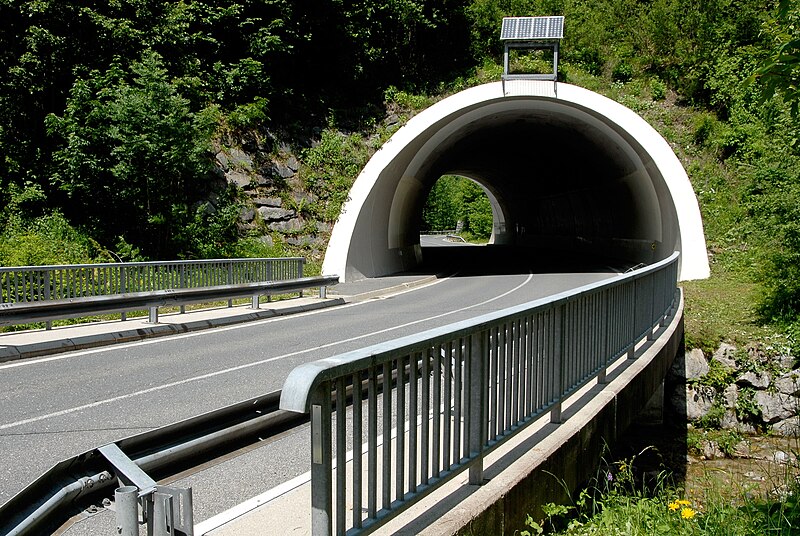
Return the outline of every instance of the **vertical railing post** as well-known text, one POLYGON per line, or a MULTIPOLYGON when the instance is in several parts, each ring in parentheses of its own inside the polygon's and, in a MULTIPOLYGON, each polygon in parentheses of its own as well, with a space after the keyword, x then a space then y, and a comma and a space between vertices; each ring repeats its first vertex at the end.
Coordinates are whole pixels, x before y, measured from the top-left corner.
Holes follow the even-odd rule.
MULTIPOLYGON (((227 283, 230 285, 234 284, 233 283, 233 261, 229 261, 228 264, 228 274, 227 283)), ((229 298, 228 302, 228 306, 229 308, 233 306, 233 300, 229 298)))
MULTIPOLYGON (((44 299, 48 302, 51 298, 51 270, 47 268, 44 272, 44 299)), ((52 330, 52 321, 47 320, 46 323, 46 330, 52 330)))
POLYGON ((552 423, 562 423, 562 406, 564 391, 565 361, 564 359, 565 341, 565 314, 566 304, 561 304, 555 308, 554 341, 554 349, 553 356, 555 363, 553 363, 554 387, 556 390, 556 399, 552 408, 550 419, 552 423))
POLYGON ((470 351, 469 356, 470 378, 469 390, 470 410, 468 417, 469 423, 468 449, 472 460, 469 469, 469 485, 481 485, 483 481, 483 452, 488 432, 488 396, 486 392, 488 371, 487 367, 488 355, 488 330, 470 336, 470 351))
MULTIPOLYGON (((186 275, 186 265, 182 263, 180 266, 180 283, 179 281, 180 288, 187 288, 186 275)), ((180 314, 184 314, 186 310, 185 304, 180 304, 180 314)))
MULTIPOLYGON (((120 267, 119 277, 120 293, 125 294, 127 291, 126 267, 123 263, 120 267)), ((127 312, 122 310, 121 315, 121 321, 127 320, 127 312)))
POLYGON ((312 536, 329 536, 332 532, 332 472, 331 435, 332 431, 331 420, 331 383, 326 381, 316 388, 311 399, 311 451, 312 455, 311 466, 312 536))
MULTIPOLYGON (((299 277, 303 277, 305 259, 301 258, 299 261, 299 265, 298 269, 299 273, 299 277)), ((302 298, 304 295, 302 288, 299 293, 299 297, 302 298)))

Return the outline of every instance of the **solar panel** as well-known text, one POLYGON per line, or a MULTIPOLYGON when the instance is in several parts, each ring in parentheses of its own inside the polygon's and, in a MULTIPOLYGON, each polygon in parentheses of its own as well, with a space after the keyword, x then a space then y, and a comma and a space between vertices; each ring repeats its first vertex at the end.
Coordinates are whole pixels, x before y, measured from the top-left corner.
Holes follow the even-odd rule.
POLYGON ((553 39, 563 39, 564 16, 544 16, 542 17, 505 17, 502 22, 501 33, 501 40, 530 40, 553 39))

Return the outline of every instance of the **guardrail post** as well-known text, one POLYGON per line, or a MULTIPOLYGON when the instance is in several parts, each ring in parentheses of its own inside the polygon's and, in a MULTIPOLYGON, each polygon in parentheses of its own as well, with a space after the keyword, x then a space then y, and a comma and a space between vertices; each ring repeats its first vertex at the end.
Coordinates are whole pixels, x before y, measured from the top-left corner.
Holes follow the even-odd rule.
POLYGON ((148 323, 154 324, 158 324, 158 307, 156 306, 151 306, 149 309, 148 323))
POLYGON ((469 392, 470 412, 468 416, 469 422, 469 449, 470 457, 474 458, 469 467, 469 485, 481 485, 483 481, 483 452, 488 432, 488 397, 486 391, 488 379, 487 363, 488 359, 488 331, 485 330, 470 337, 470 352, 469 356, 470 378, 469 392))
POLYGON ((327 287, 325 286, 320 286, 319 289, 319 297, 322 299, 326 299, 327 297, 327 287))
POLYGON ((332 528, 332 472, 331 435, 332 431, 331 420, 331 391, 329 382, 324 382, 315 390, 311 400, 311 451, 312 455, 311 472, 312 532, 312 536, 327 536, 331 534, 332 528))
POLYGON ((135 486, 123 486, 115 490, 115 502, 117 530, 117 534, 121 536, 139 536, 138 488, 135 486))

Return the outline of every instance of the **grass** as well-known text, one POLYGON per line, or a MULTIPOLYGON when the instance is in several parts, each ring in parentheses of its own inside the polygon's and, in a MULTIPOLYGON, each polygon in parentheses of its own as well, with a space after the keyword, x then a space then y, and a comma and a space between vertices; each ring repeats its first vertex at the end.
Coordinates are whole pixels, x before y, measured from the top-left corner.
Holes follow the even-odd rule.
POLYGON ((538 520, 528 517, 526 530, 520 531, 521 536, 531 536, 543 534, 574 535, 608 535, 645 536, 658 535, 749 536, 798 534, 800 523, 800 505, 798 501, 800 468, 795 460, 772 472, 767 486, 733 480, 723 471, 706 471, 687 495, 684 489, 673 484, 671 474, 664 469, 648 481, 637 476, 635 457, 607 463, 603 460, 599 471, 587 487, 581 490, 571 505, 547 504, 542 509, 544 517, 538 520))

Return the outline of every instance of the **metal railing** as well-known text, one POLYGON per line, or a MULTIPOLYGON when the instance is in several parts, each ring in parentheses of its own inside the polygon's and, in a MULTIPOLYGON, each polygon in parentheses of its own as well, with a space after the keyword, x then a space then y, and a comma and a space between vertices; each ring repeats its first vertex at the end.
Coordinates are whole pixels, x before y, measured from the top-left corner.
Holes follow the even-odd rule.
MULTIPOLYGON (((186 261, 164 261, 129 263, 112 263, 10 267, 0 267, 0 310, 10 311, 20 304, 65 301, 77 302, 81 299, 186 289, 245 285, 249 284, 303 279, 304 258, 217 259, 186 261)), ((127 319, 125 310, 121 310, 123 320, 127 319)), ((58 318, 71 318, 69 314, 58 318)))
POLYGON ((12 267, 0 267, 0 303, 12 303, 77 298, 81 297, 184 288, 189 288, 295 279, 303 277, 304 258, 219 259, 184 261, 163 261, 128 263, 111 263, 12 267))
POLYGON ((607 366, 622 356, 634 357, 636 345, 653 334, 674 311, 677 288, 678 252, 668 259, 634 272, 550 297, 408 337, 300 366, 291 371, 282 391, 281 409, 311 414, 312 534, 357 534, 377 528, 467 467, 470 484, 481 484, 484 455, 548 411, 553 422, 561 422, 561 402, 594 377, 604 383, 607 366), (351 416, 345 410, 349 393, 354 402, 351 416))

